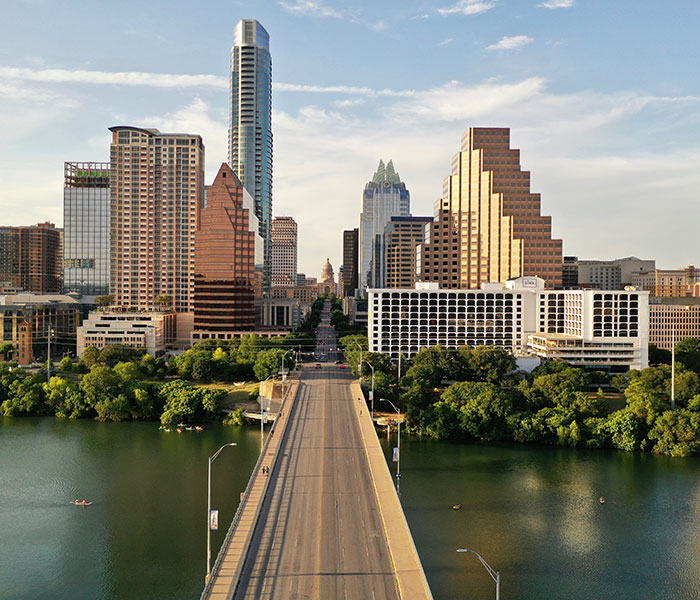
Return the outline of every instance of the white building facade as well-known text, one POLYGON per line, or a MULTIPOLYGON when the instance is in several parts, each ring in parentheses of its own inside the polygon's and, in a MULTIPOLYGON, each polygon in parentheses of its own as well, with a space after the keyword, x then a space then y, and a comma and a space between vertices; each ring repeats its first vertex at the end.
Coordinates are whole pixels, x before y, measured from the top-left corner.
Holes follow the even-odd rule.
POLYGON ((396 359, 400 351, 409 357, 414 356, 421 348, 438 345, 453 349, 463 345, 501 347, 517 355, 535 355, 543 358, 562 359, 582 367, 618 372, 645 368, 648 364, 649 316, 648 293, 635 291, 563 290, 544 290, 544 280, 537 277, 520 277, 503 284, 485 284, 478 290, 439 290, 436 284, 417 284, 416 289, 370 289, 368 300, 368 334, 370 351, 387 353, 396 359))

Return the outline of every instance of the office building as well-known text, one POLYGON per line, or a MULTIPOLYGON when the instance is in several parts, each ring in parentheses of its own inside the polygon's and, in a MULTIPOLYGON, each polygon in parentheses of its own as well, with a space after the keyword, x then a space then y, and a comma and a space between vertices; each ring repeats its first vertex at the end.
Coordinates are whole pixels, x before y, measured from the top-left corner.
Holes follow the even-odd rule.
POLYGON ((648 294, 644 292, 581 290, 547 290, 543 279, 536 277, 521 277, 504 283, 484 283, 480 289, 440 289, 436 283, 418 283, 415 289, 383 289, 369 290, 369 313, 368 334, 370 351, 389 353, 395 360, 401 351, 408 357, 414 356, 421 348, 440 345, 453 349, 463 345, 502 347, 517 355, 533 354, 543 358, 560 359, 585 368, 618 372, 647 367, 648 362, 649 316, 648 294))
POLYGON ((524 276, 538 276, 544 279, 548 288, 560 288, 562 283, 562 240, 552 239, 551 217, 541 215, 540 195, 530 191, 530 173, 520 168, 520 150, 510 148, 510 130, 506 128, 470 128, 463 134, 461 149, 453 158, 451 175, 444 179, 442 197, 435 205, 435 221, 428 229, 425 243, 420 246, 418 259, 419 277, 422 281, 437 282, 442 289, 477 289, 484 283, 504 282, 512 278, 524 276))
POLYGON ((358 252, 359 228, 343 231, 343 262, 342 285, 342 297, 353 296, 358 288, 358 252))
POLYGON ((0 227, 0 280, 20 290, 41 294, 60 294, 62 285, 62 267, 60 259, 60 233, 53 223, 46 222, 30 226, 10 226, 0 227))
POLYGON ((691 297, 669 297, 665 298, 651 297, 649 305, 649 343, 666 350, 671 350, 674 345, 688 338, 700 339, 700 298, 691 297))
POLYGON ((110 127, 113 137, 110 152, 110 199, 111 241, 110 293, 114 296, 116 306, 150 309, 155 305, 158 296, 169 296, 172 308, 179 313, 191 312, 194 283, 194 238, 204 197, 204 146, 200 135, 168 133, 128 126, 110 127))
POLYGON ((291 217, 282 216, 273 218, 271 229, 271 283, 273 287, 296 285, 297 265, 297 222, 291 217))
POLYGON ((101 349, 108 345, 118 344, 135 348, 143 348, 152 356, 157 356, 175 341, 176 321, 176 314, 171 311, 159 311, 155 310, 138 312, 114 310, 93 311, 78 329, 77 336, 77 357, 82 357, 86 348, 91 346, 101 349))
POLYGON ((635 276, 655 269, 655 261, 640 259, 633 256, 608 261, 596 260, 577 260, 577 273, 578 287, 585 288, 609 290, 622 289, 626 286, 633 285, 632 280, 635 276))
POLYGON ((426 226, 433 222, 433 217, 411 217, 399 216, 391 218, 385 227, 383 244, 384 250, 384 279, 381 287, 394 288, 413 288, 417 280, 417 247, 424 242, 426 226))
POLYGON ((2 342, 10 342, 25 358, 29 356, 46 359, 48 338, 51 334, 52 357, 61 356, 67 352, 74 353, 76 348, 76 333, 84 314, 87 314, 89 305, 85 304, 86 300, 77 295, 20 293, 14 294, 0 295, 0 331, 2 335, 2 342), (26 335, 30 338, 34 347, 28 354, 26 347, 22 350, 23 344, 26 340, 26 335), (27 324, 23 330, 23 323, 27 324))
POLYGON ((255 297, 254 292, 256 255, 257 219, 244 204, 244 195, 249 195, 238 178, 227 164, 222 164, 212 185, 207 187, 207 205, 200 212, 200 226, 195 235, 194 331, 199 334, 197 339, 216 338, 227 339, 225 334, 240 331, 252 331, 255 327, 255 297))
POLYGON ((271 125, 272 83, 272 68, 268 33, 257 20, 240 20, 234 29, 230 76, 230 114, 228 138, 229 164, 245 188, 254 199, 255 213, 259 220, 259 233, 264 241, 264 269, 263 288, 268 290, 271 283, 271 227, 272 215, 273 141, 271 125))
POLYGON ((259 315, 258 319, 259 328, 263 330, 270 329, 278 331, 281 333, 293 331, 300 326, 304 309, 300 300, 289 298, 264 298, 256 300, 256 310, 259 315))
POLYGON ((361 296, 367 287, 381 287, 384 276, 384 261, 383 236, 386 223, 394 216, 410 216, 410 193, 395 170, 391 160, 385 165, 381 159, 372 180, 366 184, 363 194, 362 209, 360 217, 358 256, 359 269, 358 282, 361 296))
POLYGON ((690 265, 687 268, 671 270, 665 269, 656 269, 642 272, 634 273, 632 277, 632 285, 638 288, 650 292, 651 296, 668 298, 669 297, 679 297, 692 296, 695 294, 696 284, 700 283, 700 269, 690 265))
POLYGON ((64 225, 63 242, 63 292, 76 292, 83 295, 95 296, 108 294, 110 282, 109 274, 110 262, 110 163, 96 162, 66 162, 64 166, 64 190, 63 219, 64 225))
POLYGON ((578 289, 578 257, 574 256, 563 256, 562 273, 562 289, 578 289))

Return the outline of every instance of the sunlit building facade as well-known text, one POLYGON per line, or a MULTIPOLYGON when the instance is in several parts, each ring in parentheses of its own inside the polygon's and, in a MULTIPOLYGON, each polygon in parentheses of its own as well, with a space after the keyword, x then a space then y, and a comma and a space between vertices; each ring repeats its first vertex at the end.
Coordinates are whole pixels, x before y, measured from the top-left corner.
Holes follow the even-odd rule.
POLYGON ((66 162, 64 166, 64 185, 63 286, 64 292, 76 292, 82 295, 93 296, 109 294, 110 244, 110 163, 98 162, 66 162))

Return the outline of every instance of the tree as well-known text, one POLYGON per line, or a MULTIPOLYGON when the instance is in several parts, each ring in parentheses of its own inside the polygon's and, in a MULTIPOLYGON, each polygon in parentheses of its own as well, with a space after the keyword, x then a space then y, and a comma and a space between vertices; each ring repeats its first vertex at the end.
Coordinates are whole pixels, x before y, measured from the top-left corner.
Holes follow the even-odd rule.
POLYGON ((44 408, 44 391, 42 386, 43 378, 41 375, 33 375, 15 379, 10 383, 7 398, 2 404, 2 411, 5 416, 12 416, 18 413, 34 414, 41 413, 44 408))
POLYGON ((343 349, 346 362, 350 365, 354 374, 359 374, 357 369, 360 358, 360 354, 364 354, 368 349, 368 340, 366 335, 348 335, 339 338, 338 343, 343 349))
POLYGON ((172 296, 165 294, 155 295, 154 304, 162 309, 168 308, 172 306, 172 296))
POLYGON ((95 303, 97 306, 104 307, 108 306, 114 303, 114 295, 100 295, 95 298, 95 303))
MULTIPOLYGON (((117 375, 111 367, 98 365, 93 367, 90 373, 85 374, 82 378, 79 388, 83 391, 90 406, 96 406, 99 402, 110 401, 116 398, 120 394, 123 382, 121 378, 117 375)), ((103 413, 106 412, 103 408, 103 413)))
POLYGON ((649 352, 648 360, 650 365, 657 365, 662 364, 671 365, 671 352, 668 350, 658 348, 655 344, 649 344, 648 350, 649 352))
POLYGON ((66 356, 60 361, 59 366, 59 370, 65 372, 70 372, 73 370, 74 366, 73 360, 70 357, 66 356))
POLYGON ((656 385, 649 379, 645 379, 642 377, 635 377, 625 390, 625 394, 627 401, 627 409, 640 421, 644 422, 648 425, 651 425, 659 414, 667 410, 669 406, 665 399, 663 399, 656 385))
POLYGON ((700 413, 686 409, 675 409, 677 410, 664 412, 655 419, 654 424, 647 437, 653 443, 652 452, 660 454, 668 454, 675 457, 689 456, 700 452, 700 413))
POLYGON ((497 440, 510 438, 510 430, 508 418, 514 409, 513 401, 507 390, 502 389, 491 383, 477 382, 459 382, 450 386, 442 395, 442 401, 453 404, 458 407, 460 428, 463 433, 472 438, 483 440, 497 440))
POLYGON ((99 353, 98 363, 106 366, 113 367, 118 363, 123 362, 138 362, 146 351, 144 348, 134 348, 130 346, 119 344, 108 344, 99 353))
POLYGON ((588 375, 581 369, 568 366, 564 369, 534 378, 529 394, 529 398, 534 407, 540 407, 556 405, 568 406, 577 400, 576 392, 584 391, 588 383, 588 375))
POLYGON ((13 344, 10 342, 0 343, 0 357, 2 361, 7 360, 8 355, 13 352, 14 348, 13 344))
POLYGON ((93 346, 89 346, 85 348, 81 359, 88 368, 90 368, 99 361, 100 350, 96 347, 93 346))
POLYGON ((282 358, 286 351, 279 349, 271 349, 259 352, 257 356, 253 367, 255 376, 258 381, 263 381, 271 375, 278 373, 282 364, 282 358))
MULTIPOLYGON (((516 362, 514 357, 503 348, 487 346, 480 346, 469 351, 467 361, 468 368, 472 375, 474 381, 493 383, 501 383, 516 371, 516 362)), ((463 352, 463 348, 459 348, 460 353, 463 352)))

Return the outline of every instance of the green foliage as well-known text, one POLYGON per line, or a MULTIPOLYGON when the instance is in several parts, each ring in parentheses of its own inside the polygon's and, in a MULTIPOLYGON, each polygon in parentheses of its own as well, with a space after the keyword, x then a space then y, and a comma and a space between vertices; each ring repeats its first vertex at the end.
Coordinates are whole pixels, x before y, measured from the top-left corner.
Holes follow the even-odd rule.
POLYGON ((66 356, 60 361, 59 366, 59 370, 63 372, 69 372, 73 371, 74 367, 74 362, 70 357, 66 356))
POLYGON ((653 453, 668 454, 675 457, 682 457, 700 453, 700 412, 683 409, 677 409, 673 411, 666 411, 657 417, 652 428, 649 432, 648 438, 653 445, 651 449, 653 453))
POLYGON ((671 365, 671 352, 668 350, 658 348, 655 344, 649 344, 649 359, 649 364, 653 366, 662 364, 671 365))
MULTIPOLYGON (((253 369, 255 376, 260 382, 274 374, 278 373, 282 365, 282 358, 285 354, 285 350, 280 349, 263 350, 257 354, 253 369)), ((285 366, 291 366, 291 362, 289 358, 289 353, 285 358, 285 366)))
POLYGON ((98 362, 100 354, 100 350, 93 346, 89 346, 85 348, 83 355, 81 359, 88 368, 90 368, 98 362))
POLYGON ((100 295, 95 298, 95 303, 97 306, 104 307, 111 305, 114 301, 114 295, 100 295))
POLYGON ((166 426, 173 426, 179 423, 194 423, 212 419, 218 414, 219 406, 226 394, 226 390, 194 387, 183 381, 174 381, 162 385, 159 392, 160 397, 164 404, 164 409, 160 419, 162 424, 166 426))
POLYGON ((43 378, 41 375, 32 375, 19 378, 14 378, 9 384, 7 392, 7 397, 1 405, 2 411, 5 416, 11 416, 22 413, 29 414, 42 414, 44 407, 44 391, 42 386, 43 378))
POLYGON ((225 425, 241 426, 244 424, 243 409, 236 409, 224 418, 223 423, 225 425))

